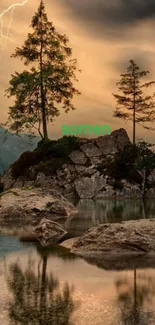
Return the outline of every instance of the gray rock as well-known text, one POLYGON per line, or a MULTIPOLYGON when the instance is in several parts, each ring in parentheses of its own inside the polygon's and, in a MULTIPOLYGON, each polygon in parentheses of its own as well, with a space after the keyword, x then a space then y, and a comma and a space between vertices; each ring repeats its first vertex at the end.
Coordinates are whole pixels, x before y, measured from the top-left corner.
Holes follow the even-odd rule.
POLYGON ((104 159, 102 155, 101 156, 91 157, 90 156, 90 161, 92 165, 96 165, 96 166, 100 164, 103 160, 104 159))
POLYGON ((59 169, 56 171, 56 172, 58 179, 61 180, 63 176, 64 177, 65 176, 65 172, 63 168, 63 170, 59 169))
POLYGON ((85 144, 79 148, 85 153, 86 156, 90 158, 90 157, 94 157, 101 156, 102 153, 101 152, 93 143, 89 143, 85 144))
POLYGON ((110 135, 103 135, 105 136, 101 136, 96 139, 96 143, 97 145, 104 155, 112 154, 116 154, 114 153, 118 152, 117 143, 116 139, 110 135))
POLYGON ((72 174, 76 172, 75 167, 74 165, 69 164, 65 167, 68 169, 69 169, 72 174))
POLYGON ((69 183, 70 184, 65 184, 64 187, 66 189, 67 193, 73 192, 73 185, 69 183))
POLYGON ((51 189, 52 190, 42 189, 44 188, 24 189, 14 188, 4 193, 3 192, 0 198, 0 224, 6 224, 10 222, 12 225, 21 223, 22 225, 27 224, 32 225, 41 220, 43 216, 49 219, 57 221, 58 220, 66 220, 68 216, 72 213, 76 213, 77 211, 75 207, 66 199, 62 195, 56 191, 51 189))
POLYGON ((148 198, 155 198, 155 188, 151 188, 147 190, 146 193, 145 197, 148 198))
POLYGON ((101 189, 105 186, 106 182, 104 178, 101 176, 96 175, 92 175, 92 177, 84 177, 74 182, 76 191, 78 195, 81 199, 84 198, 90 198, 90 199, 95 197, 101 189))
POLYGON ((75 170, 76 168, 77 173, 79 173, 83 172, 86 168, 85 166, 79 165, 75 165, 75 170))
MULTIPOLYGON (((46 176, 45 175, 45 174, 40 172, 39 174, 38 172, 35 182, 35 186, 38 187, 50 188, 53 183, 49 175, 48 177, 46 176)), ((26 184, 27 186, 29 185, 27 184, 26 184)), ((32 182, 31 183, 32 185, 32 182)))
POLYGON ((99 199, 110 198, 114 198, 116 196, 116 192, 114 191, 112 186, 110 185, 106 185, 105 183, 105 187, 95 196, 95 199, 99 199))
POLYGON ((121 196, 129 198, 135 197, 136 198, 142 198, 142 193, 138 185, 136 184, 132 184, 126 181, 127 180, 122 180, 122 182, 124 186, 123 190, 119 191, 118 190, 116 196, 121 196))
POLYGON ((42 246, 46 246, 52 244, 54 244, 58 243, 61 239, 62 241, 64 237, 67 233, 65 229, 58 223, 51 220, 50 220, 43 218, 40 222, 36 227, 33 233, 35 236, 40 242, 42 246))
POLYGON ((102 254, 107 258, 113 256, 143 254, 149 253, 153 252, 155 256, 155 219, 141 219, 137 220, 127 221, 121 223, 105 224, 101 224, 86 231, 80 238, 72 247, 71 252, 75 253, 82 256, 96 256, 102 254))
POLYGON ((80 176, 82 177, 85 176, 89 176, 89 177, 94 174, 98 173, 94 165, 92 165, 86 168, 85 169, 85 170, 81 172, 80 176))
POLYGON ((81 151, 76 150, 72 152, 69 156, 72 161, 76 164, 85 165, 86 161, 87 161, 87 159, 85 155, 82 151, 81 151))
POLYGON ((114 131, 109 135, 112 136, 116 139, 117 143, 117 146, 119 150, 123 150, 125 146, 125 145, 130 144, 131 144, 131 142, 125 129, 124 128, 120 128, 120 129, 114 131))

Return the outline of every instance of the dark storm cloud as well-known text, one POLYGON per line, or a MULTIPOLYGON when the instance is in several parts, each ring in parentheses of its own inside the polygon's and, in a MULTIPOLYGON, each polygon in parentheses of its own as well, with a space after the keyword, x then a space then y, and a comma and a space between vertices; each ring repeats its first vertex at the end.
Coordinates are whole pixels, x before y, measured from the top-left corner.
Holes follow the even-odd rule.
POLYGON ((106 19, 107 24, 113 24, 126 25, 131 24, 139 20, 143 20, 147 18, 155 17, 155 0, 95 0, 61 0, 68 4, 72 8, 73 12, 79 16, 87 21, 98 22, 102 23, 106 19))
POLYGON ((109 64, 113 64, 113 67, 117 73, 120 71, 120 73, 124 73, 129 65, 130 65, 130 60, 134 60, 136 64, 140 67, 141 70, 147 70, 151 69, 153 58, 154 60, 154 53, 150 51, 144 50, 145 51, 141 50, 137 51, 136 48, 134 50, 133 48, 129 49, 124 48, 124 50, 121 49, 121 53, 120 54, 118 58, 117 56, 117 63, 112 61, 111 63, 109 60, 109 64))
POLYGON ((86 25, 86 28, 91 29, 93 33, 104 34, 108 32, 108 36, 117 36, 126 37, 122 34, 128 29, 128 27, 139 21, 143 21, 147 19, 155 17, 155 0, 59 0, 63 3, 68 5, 73 15, 75 15, 81 23, 86 25))
POLYGON ((136 49, 131 48, 130 50, 128 49, 124 49, 124 52, 121 48, 121 52, 119 56, 116 61, 114 60, 110 62, 109 60, 109 64, 114 67, 113 68, 117 74, 119 80, 119 78, 120 74, 125 73, 127 72, 127 68, 128 68, 130 64, 129 60, 134 60, 135 62, 139 67, 141 71, 144 70, 150 71, 146 79, 152 78, 153 77, 154 78, 152 74, 152 70, 154 59, 154 52, 153 52, 146 50, 141 50, 137 51, 136 49))

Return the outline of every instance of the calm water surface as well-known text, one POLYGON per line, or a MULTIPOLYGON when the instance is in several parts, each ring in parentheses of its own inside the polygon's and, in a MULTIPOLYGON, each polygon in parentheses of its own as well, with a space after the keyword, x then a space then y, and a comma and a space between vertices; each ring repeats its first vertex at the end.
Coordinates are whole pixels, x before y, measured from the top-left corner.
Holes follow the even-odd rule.
MULTIPOLYGON (((0 325, 86 325, 155 325, 155 268, 149 268, 130 268, 124 270, 122 264, 122 269, 118 271, 115 264, 104 267, 104 263, 99 267, 88 262, 69 253, 69 250, 61 246, 55 246, 46 248, 42 248, 39 244, 33 243, 21 243, 18 238, 9 236, 0 236, 0 325)), ((78 215, 69 218, 66 223, 66 228, 71 231, 76 235, 80 235, 85 230, 94 225, 105 222, 112 222, 140 218, 153 218, 155 215, 155 202, 151 201, 145 203, 145 207, 140 201, 114 201, 110 200, 94 202, 90 200, 77 203, 79 211, 78 215)))

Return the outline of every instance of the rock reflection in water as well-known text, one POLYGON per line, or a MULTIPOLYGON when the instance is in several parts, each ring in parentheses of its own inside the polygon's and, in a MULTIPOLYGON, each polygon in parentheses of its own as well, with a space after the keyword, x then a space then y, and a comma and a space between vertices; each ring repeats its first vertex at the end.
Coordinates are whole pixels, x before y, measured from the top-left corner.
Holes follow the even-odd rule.
POLYGON ((60 286, 60 282, 51 273, 47 275, 47 263, 50 252, 46 249, 45 250, 38 245, 37 250, 41 257, 41 260, 38 264, 38 275, 36 275, 33 269, 34 267, 34 262, 30 257, 27 267, 25 271, 21 270, 20 264, 16 263, 11 264, 7 281, 9 287, 13 295, 13 301, 9 305, 9 314, 10 320, 14 322, 14 324, 27 325, 71 325, 70 319, 73 312, 77 306, 75 302, 73 301, 72 296, 74 288, 66 282, 62 289, 60 286))
POLYGON ((141 200, 128 199, 116 200, 91 200, 85 199, 78 202, 76 206, 78 210, 78 212, 75 216, 71 216, 67 219, 66 224, 66 229, 72 233, 76 236, 80 236, 82 233, 88 229, 101 223, 106 223, 119 222, 127 220, 131 220, 145 218, 155 218, 155 200, 145 200, 144 202, 141 200))

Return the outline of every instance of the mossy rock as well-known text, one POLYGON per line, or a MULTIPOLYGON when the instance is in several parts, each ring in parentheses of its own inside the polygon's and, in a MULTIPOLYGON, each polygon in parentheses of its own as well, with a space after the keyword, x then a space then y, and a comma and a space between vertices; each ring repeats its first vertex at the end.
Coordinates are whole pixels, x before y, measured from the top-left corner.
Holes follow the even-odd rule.
POLYGON ((43 158, 42 154, 41 152, 37 152, 33 151, 33 152, 28 151, 26 152, 25 152, 20 156, 18 160, 11 165, 12 176, 16 179, 20 176, 23 176, 26 170, 28 170, 28 168, 39 163, 43 158))

